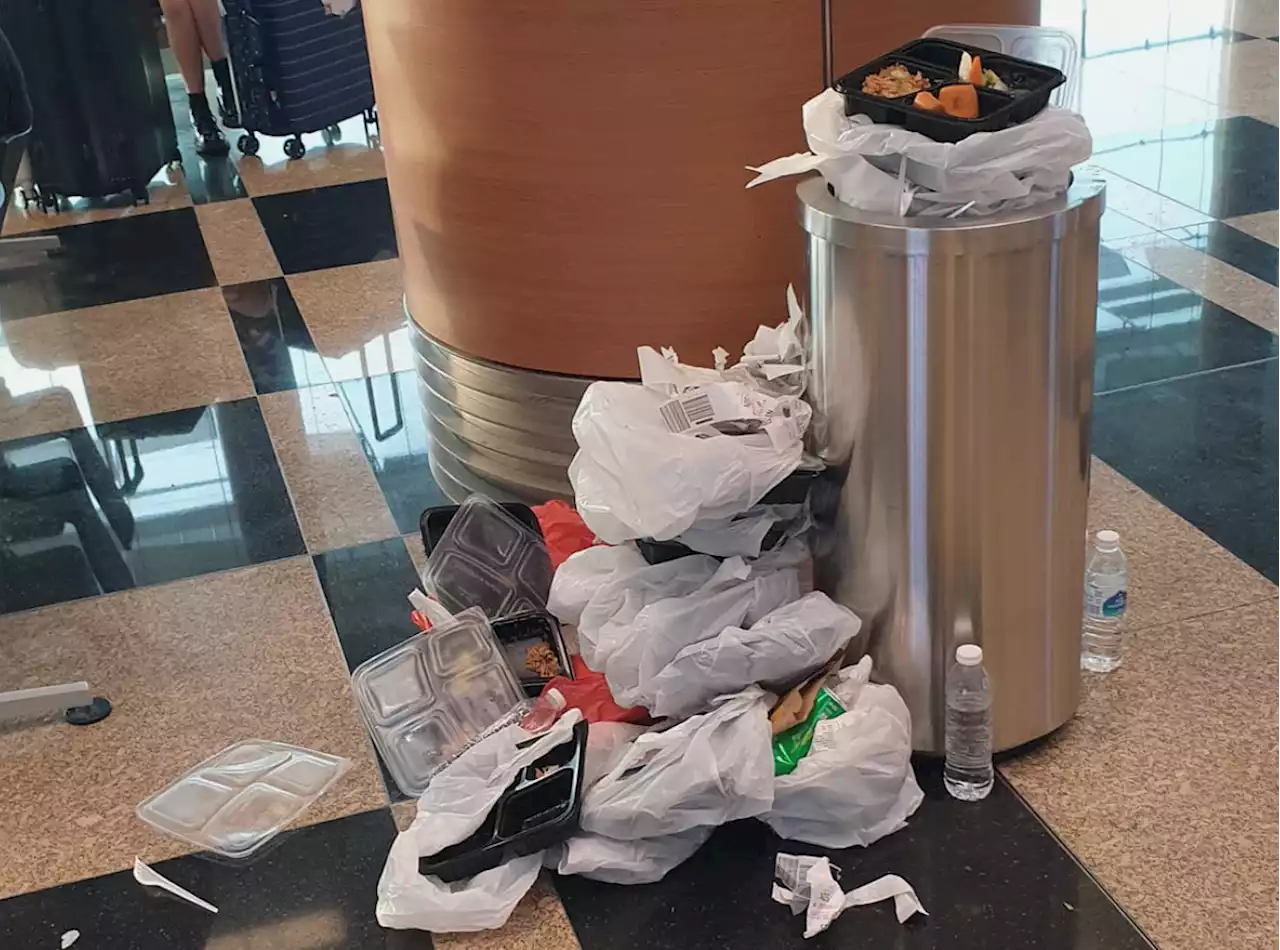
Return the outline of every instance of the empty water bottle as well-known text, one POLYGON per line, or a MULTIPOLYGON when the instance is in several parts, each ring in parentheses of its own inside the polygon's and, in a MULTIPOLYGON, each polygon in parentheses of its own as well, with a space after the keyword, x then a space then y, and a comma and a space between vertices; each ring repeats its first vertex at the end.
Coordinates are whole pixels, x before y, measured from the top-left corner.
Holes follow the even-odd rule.
POLYGON ((944 783, 947 790, 954 798, 965 801, 980 801, 990 793, 994 780, 992 757, 991 696, 989 681, 982 665, 983 653, 980 646, 965 643, 956 650, 955 663, 948 672, 946 684, 945 758, 944 783))
POLYGON ((1119 535, 1116 531, 1104 530, 1097 533, 1095 544, 1087 563, 1085 579, 1085 600, 1082 639, 1081 666, 1084 670, 1103 673, 1112 671, 1120 665, 1124 618, 1127 602, 1127 561, 1119 545, 1119 535))

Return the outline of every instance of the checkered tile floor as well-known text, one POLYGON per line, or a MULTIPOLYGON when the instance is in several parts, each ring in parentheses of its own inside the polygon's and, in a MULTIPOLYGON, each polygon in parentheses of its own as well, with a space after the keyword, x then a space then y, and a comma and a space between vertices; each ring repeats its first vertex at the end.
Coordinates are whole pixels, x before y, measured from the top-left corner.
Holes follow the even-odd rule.
MULTIPOLYGON (((258 157, 205 162, 184 148, 185 169, 165 169, 140 208, 78 202, 54 216, 12 207, 2 233, 56 232, 63 250, 0 280, 0 689, 86 678, 117 705, 108 721, 82 731, 51 724, 0 732, 0 809, 6 852, 0 882, 0 946, 48 947, 64 929, 80 928, 84 946, 356 947, 429 945, 381 931, 372 920, 373 886, 402 808, 353 711, 347 671, 413 632, 404 599, 422 557, 417 515, 445 498, 432 480, 403 307, 396 242, 379 144, 355 118, 331 147, 315 138, 304 160, 289 163, 270 140, 258 157), (355 768, 268 859, 247 870, 214 865, 149 832, 131 814, 137 802, 210 752, 250 735, 295 742, 351 757, 355 768), (225 907, 216 924, 143 900, 121 873, 136 856, 165 865, 180 882, 225 907)), ((1161 0, 1159 17, 1090 7, 1082 107, 1095 133, 1095 164, 1109 180, 1099 294, 1092 522, 1122 531, 1132 560, 1132 657, 1120 674, 1089 686, 1078 720, 1051 741, 1004 765, 1000 792, 979 811, 954 814, 932 797, 911 831, 841 863, 907 873, 935 915, 904 946, 1143 946, 1143 938, 1039 822, 1041 818, 1158 945, 1168 948, 1275 944, 1275 917, 1251 901, 1221 902, 1222 892, 1276 891, 1275 786, 1259 753, 1275 748, 1277 126, 1275 4, 1239 4, 1215 26, 1200 5, 1161 0), (965 858, 995 883, 970 893, 947 882, 973 873, 965 858), (966 852, 943 844, 970 814, 966 852)), ((776 845, 755 829, 729 828, 662 886, 624 890, 571 879, 542 881, 502 932, 453 942, 520 948, 795 945, 800 929, 767 903, 767 873, 776 845)), ((862 946, 869 932, 896 941, 896 925, 868 921, 831 932, 839 946, 862 946)), ((1050 6, 1079 32, 1079 3, 1050 6)))

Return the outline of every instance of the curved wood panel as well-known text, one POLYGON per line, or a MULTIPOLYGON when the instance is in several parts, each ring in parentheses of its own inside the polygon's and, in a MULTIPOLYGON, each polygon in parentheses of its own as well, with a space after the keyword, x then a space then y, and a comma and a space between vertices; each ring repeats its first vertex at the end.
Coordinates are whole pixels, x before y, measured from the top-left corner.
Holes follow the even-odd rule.
MULTIPOLYGON (((803 275, 802 238, 794 219, 794 188, 783 182, 745 193, 746 166, 804 148, 799 106, 821 86, 818 0, 366 0, 364 12, 408 303, 414 320, 433 337, 468 355, 514 366, 585 376, 633 377, 637 344, 674 345, 687 360, 709 361, 712 347, 741 345, 760 324, 784 318, 783 288, 803 275)), ((849 66, 941 19, 900 5, 867 18, 865 4, 836 0, 837 66, 849 66)), ((1022 23, 1032 0, 981 0, 965 18, 1022 23)))

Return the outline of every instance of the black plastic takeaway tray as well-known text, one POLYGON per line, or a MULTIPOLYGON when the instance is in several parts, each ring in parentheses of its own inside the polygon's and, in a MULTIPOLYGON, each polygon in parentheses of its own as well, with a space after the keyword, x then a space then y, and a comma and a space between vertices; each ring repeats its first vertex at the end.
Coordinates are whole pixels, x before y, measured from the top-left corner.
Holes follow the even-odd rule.
POLYGON ((572 665, 558 622, 552 615, 541 611, 531 611, 498 619, 491 622, 493 632, 501 646, 506 659, 528 697, 539 696, 551 678, 541 676, 529 670, 525 661, 528 649, 539 642, 547 644, 555 655, 560 667, 559 675, 574 679, 572 665))
POLYGON ((996 52, 939 39, 917 39, 873 60, 836 80, 833 87, 844 97, 846 115, 866 114, 873 122, 898 125, 941 142, 957 142, 976 132, 998 131, 1031 118, 1044 108, 1055 88, 1065 82, 1065 75, 1053 68, 996 52), (1010 93, 982 88, 977 89, 979 116, 975 119, 962 119, 925 111, 913 106, 914 93, 904 97, 891 99, 863 93, 860 88, 865 77, 887 66, 900 63, 930 80, 929 91, 936 95, 942 86, 959 84, 958 69, 960 54, 966 51, 982 58, 984 67, 993 69, 1014 90, 1010 93))
POLYGON ((526 768, 504 792, 477 831, 461 842, 419 860, 419 872, 449 882, 463 880, 519 857, 537 853, 570 837, 578 830, 582 799, 588 724, 581 720, 575 725, 571 739, 554 748, 526 768))
POLYGON ((1012 90, 1013 104, 1011 111, 1013 123, 1021 123, 1035 116, 1047 106, 1054 90, 1066 82, 1065 74, 1053 67, 994 51, 937 38, 922 38, 908 42, 894 52, 916 61, 949 70, 955 76, 961 53, 966 51, 981 58, 983 66, 993 70, 1012 90))
MULTIPOLYGON (((698 553, 684 544, 675 540, 657 541, 650 539, 637 539, 636 544, 641 555, 651 566, 698 553)), ((787 527, 783 522, 772 526, 763 539, 761 545, 761 552, 771 551, 783 541, 787 527)))
MULTIPOLYGON (((426 555, 429 557, 442 538, 450 522, 459 510, 460 506, 456 505, 429 507, 420 517, 420 527, 426 555)), ((526 527, 535 533, 538 538, 544 538, 536 516, 529 505, 518 503, 503 502, 499 506, 526 527)))

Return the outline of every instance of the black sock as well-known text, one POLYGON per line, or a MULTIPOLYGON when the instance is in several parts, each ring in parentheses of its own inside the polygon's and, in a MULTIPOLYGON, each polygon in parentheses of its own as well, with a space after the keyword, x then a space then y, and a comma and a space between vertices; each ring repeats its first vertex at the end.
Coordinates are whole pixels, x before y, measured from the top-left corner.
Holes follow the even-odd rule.
POLYGON ((212 114, 204 92, 202 91, 197 93, 189 93, 189 107, 192 114, 202 116, 206 114, 212 114))
POLYGON ((224 56, 222 59, 211 61, 211 67, 220 90, 224 99, 234 100, 231 72, 228 59, 224 56))

